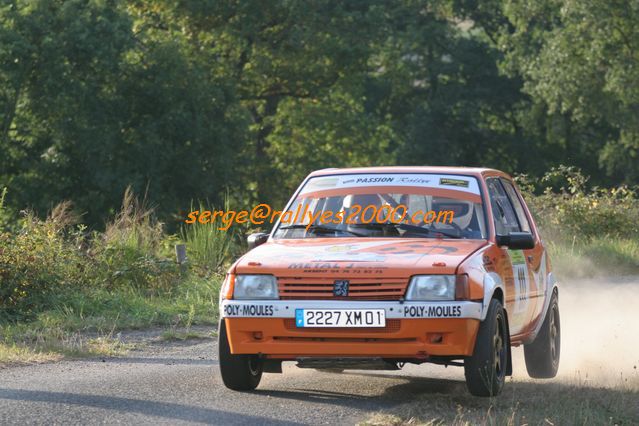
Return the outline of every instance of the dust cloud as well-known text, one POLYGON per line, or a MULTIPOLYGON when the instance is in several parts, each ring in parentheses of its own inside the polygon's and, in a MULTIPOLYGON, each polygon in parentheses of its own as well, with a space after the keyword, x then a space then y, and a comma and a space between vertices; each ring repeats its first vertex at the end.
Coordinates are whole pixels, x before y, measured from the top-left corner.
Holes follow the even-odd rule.
MULTIPOLYGON (((620 386, 639 387, 639 276, 625 278, 607 278, 569 281, 564 280, 560 283, 559 302, 561 322, 561 357, 558 378, 593 386, 620 386)), ((515 371, 517 378, 526 377, 523 349, 519 348, 513 351, 515 371)))

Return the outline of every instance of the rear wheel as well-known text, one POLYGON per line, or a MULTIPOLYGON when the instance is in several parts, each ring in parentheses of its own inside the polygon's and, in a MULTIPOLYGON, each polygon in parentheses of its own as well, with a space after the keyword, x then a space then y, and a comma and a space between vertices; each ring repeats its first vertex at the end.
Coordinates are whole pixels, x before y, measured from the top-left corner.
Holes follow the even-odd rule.
POLYGON ((256 389, 261 379, 263 370, 263 362, 257 355, 235 355, 231 353, 225 322, 226 321, 222 320, 220 322, 218 335, 219 365, 223 381, 226 387, 233 390, 244 391, 256 389))
POLYGON ((529 376, 533 378, 553 378, 557 374, 560 357, 560 349, 561 339, 560 320, 558 304, 558 295, 554 291, 545 318, 538 335, 532 343, 524 345, 524 353, 526 366, 529 376))
POLYGON ((471 394, 478 396, 495 396, 499 394, 503 387, 508 366, 508 349, 509 339, 505 313, 501 303, 494 298, 490 304, 486 318, 480 325, 477 336, 473 355, 465 359, 464 366, 467 387, 471 394))

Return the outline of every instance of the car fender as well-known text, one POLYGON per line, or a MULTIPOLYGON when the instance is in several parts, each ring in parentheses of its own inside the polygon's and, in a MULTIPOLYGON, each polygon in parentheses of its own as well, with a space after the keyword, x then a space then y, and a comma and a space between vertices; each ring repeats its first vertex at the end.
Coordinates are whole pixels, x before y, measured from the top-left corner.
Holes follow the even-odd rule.
POLYGON ((495 292, 498 288, 501 289, 504 299, 502 302, 505 311, 505 306, 506 294, 505 287, 501 278, 496 272, 487 272, 484 276, 483 285, 484 291, 484 295, 482 305, 482 309, 481 318, 482 322, 486 318, 491 299, 492 299, 495 292))

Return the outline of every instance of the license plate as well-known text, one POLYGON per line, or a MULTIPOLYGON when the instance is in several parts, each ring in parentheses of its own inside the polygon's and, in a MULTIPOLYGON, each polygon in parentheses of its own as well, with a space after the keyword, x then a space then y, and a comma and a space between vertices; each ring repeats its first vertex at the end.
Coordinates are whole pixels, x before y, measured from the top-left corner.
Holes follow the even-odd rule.
POLYGON ((296 309, 296 327, 385 327, 385 309, 296 309))

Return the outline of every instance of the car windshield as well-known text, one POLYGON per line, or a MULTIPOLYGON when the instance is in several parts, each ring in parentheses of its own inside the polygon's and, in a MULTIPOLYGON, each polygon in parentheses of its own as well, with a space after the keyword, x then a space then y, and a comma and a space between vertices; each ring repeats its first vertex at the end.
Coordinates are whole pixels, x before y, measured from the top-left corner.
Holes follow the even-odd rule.
POLYGON ((383 237, 485 239, 487 234, 482 199, 477 179, 471 176, 434 174, 357 174, 321 176, 310 178, 298 192, 281 217, 274 234, 274 238, 293 239, 327 237, 383 237))

